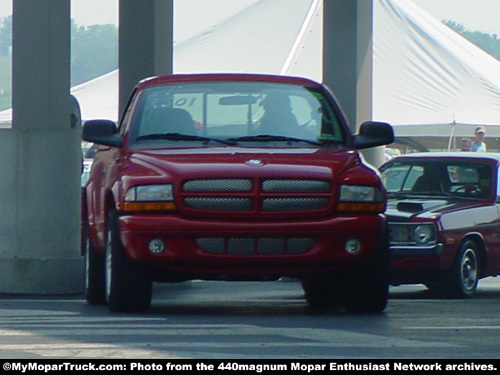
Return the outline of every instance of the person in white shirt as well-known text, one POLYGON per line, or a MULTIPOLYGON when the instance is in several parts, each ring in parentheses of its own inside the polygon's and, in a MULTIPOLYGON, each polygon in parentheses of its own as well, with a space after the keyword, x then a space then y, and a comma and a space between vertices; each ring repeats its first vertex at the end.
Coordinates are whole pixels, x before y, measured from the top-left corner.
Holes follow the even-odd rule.
POLYGON ((471 144, 471 151, 478 152, 486 152, 486 145, 484 141, 485 135, 485 128, 481 126, 477 126, 475 129, 475 137, 471 144))

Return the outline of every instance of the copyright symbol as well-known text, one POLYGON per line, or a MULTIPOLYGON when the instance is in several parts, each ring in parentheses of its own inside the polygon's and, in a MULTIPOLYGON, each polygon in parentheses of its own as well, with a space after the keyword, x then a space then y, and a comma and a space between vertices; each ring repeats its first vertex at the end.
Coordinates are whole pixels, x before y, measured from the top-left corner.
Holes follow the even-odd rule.
POLYGON ((12 367, 11 364, 12 363, 7 362, 3 364, 3 369, 6 371, 10 371, 12 367))

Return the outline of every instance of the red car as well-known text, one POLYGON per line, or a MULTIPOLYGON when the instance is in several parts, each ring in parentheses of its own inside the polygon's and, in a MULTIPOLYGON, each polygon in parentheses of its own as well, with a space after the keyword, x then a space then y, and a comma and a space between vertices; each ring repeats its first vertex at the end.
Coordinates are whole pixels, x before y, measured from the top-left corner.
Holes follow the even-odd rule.
POLYGON ((431 290, 443 296, 455 298, 468 298, 474 295, 480 278, 500 275, 500 193, 499 176, 500 154, 462 152, 460 153, 421 153, 393 158, 380 168, 388 191, 387 215, 390 229, 391 281, 392 285, 407 284, 424 284, 431 290))
POLYGON ((386 307, 388 290, 388 254, 385 218, 386 193, 378 171, 364 164, 356 150, 393 142, 392 128, 386 123, 363 123, 357 136, 351 135, 343 115, 330 92, 323 86, 310 80, 280 76, 219 74, 215 75, 175 75, 146 79, 137 84, 118 126, 107 120, 90 120, 84 124, 83 138, 98 145, 90 176, 83 195, 84 228, 87 239, 86 300, 92 304, 107 304, 111 311, 144 311, 150 307, 152 282, 178 282, 193 279, 218 280, 276 280, 284 276, 301 279, 308 303, 319 308, 341 303, 349 312, 380 312, 386 307))

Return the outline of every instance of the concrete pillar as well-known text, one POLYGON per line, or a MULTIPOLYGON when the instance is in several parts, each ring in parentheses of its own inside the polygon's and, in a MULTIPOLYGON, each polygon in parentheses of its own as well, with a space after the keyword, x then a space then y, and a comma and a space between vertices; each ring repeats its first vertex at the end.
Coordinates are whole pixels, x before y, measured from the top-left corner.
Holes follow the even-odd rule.
POLYGON ((173 0, 120 0, 119 7, 119 81, 120 89, 119 108, 121 113, 135 84, 140 80, 146 77, 165 74, 172 74, 173 68, 173 0))
MULTIPOLYGON (((373 65, 372 60, 373 6, 373 0, 325 0, 323 4, 324 8, 323 33, 323 80, 335 93, 348 119, 352 131, 356 132, 358 127, 361 123, 372 119, 372 97, 373 93, 372 84, 373 65)), ((375 166, 379 166, 384 160, 383 147, 363 151, 366 160, 375 166)))
POLYGON ((71 127, 70 76, 70 0, 48 0, 37 2, 30 0, 15 0, 13 4, 13 59, 12 84, 13 124, 11 129, 2 129, 0 135, 0 168, 2 179, 0 186, 0 263, 0 293, 62 294, 83 291, 84 263, 80 251, 80 130, 71 127))

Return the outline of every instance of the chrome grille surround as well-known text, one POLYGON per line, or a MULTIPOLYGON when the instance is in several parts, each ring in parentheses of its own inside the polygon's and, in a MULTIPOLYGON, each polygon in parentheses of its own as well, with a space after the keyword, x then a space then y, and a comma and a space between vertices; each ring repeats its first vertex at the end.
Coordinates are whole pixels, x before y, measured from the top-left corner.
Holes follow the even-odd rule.
POLYGON ((196 239, 197 245, 205 252, 213 254, 244 255, 273 255, 296 254, 304 253, 312 249, 315 242, 313 238, 251 238, 232 238, 210 237, 196 239))
POLYGON ((307 212, 312 216, 314 211, 328 210, 332 197, 331 192, 332 186, 331 181, 319 179, 255 178, 232 178, 216 177, 207 179, 196 178, 184 181, 182 185, 181 194, 183 203, 188 210, 190 215, 206 215, 210 211, 215 214, 224 213, 236 215, 238 213, 251 215, 255 219, 261 212, 277 217, 281 214, 290 216, 299 211, 307 212), (201 211, 196 214, 195 210, 201 211))

